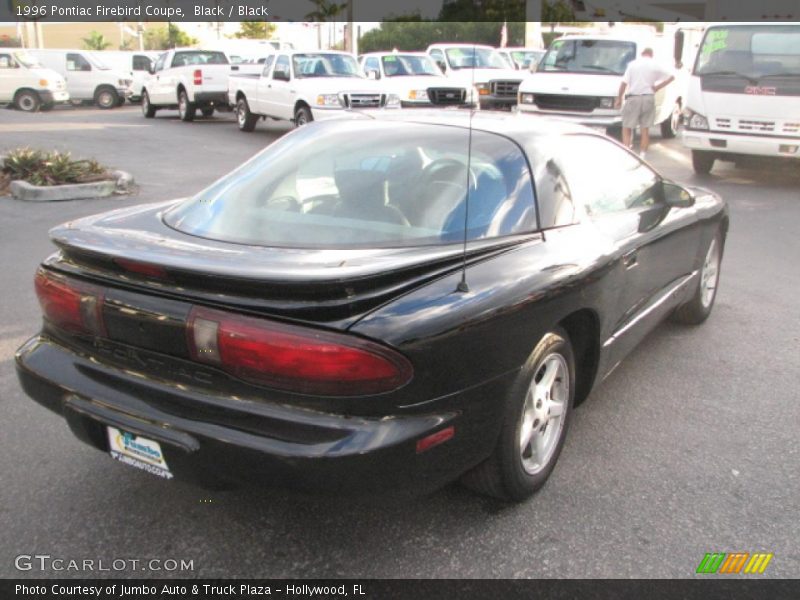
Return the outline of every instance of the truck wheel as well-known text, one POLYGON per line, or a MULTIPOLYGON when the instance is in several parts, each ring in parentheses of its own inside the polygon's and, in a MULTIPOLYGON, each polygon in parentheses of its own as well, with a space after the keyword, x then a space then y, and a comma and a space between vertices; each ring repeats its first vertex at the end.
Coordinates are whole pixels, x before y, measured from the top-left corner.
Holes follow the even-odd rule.
POLYGON ((185 90, 180 90, 178 100, 178 110, 180 119, 185 122, 189 122, 193 121, 196 113, 196 106, 189 101, 188 96, 185 90))
POLYGON ((258 116, 251 113, 246 99, 243 97, 237 101, 236 108, 237 123, 240 130, 246 132, 252 132, 255 128, 258 120, 258 116))
POLYGON ((141 101, 141 107, 144 118, 154 118, 156 114, 157 108, 153 106, 150 102, 148 91, 144 90, 142 94, 141 101))
POLYGON ((698 174, 703 175, 709 174, 715 162, 715 158, 712 153, 704 151, 692 150, 692 163, 694 171, 698 174))
POLYGON ((313 121, 313 116, 309 108, 301 105, 297 109, 295 113, 295 119, 294 119, 296 127, 300 127, 309 123, 313 121))
POLYGON ((40 109, 41 101, 39 94, 32 90, 21 90, 15 95, 14 104, 18 110, 26 112, 34 112, 40 109))
POLYGON ((203 108, 201 111, 202 116, 206 118, 210 118, 214 115, 215 109, 213 108, 203 108))
POLYGON ((681 108, 680 104, 676 102, 672 112, 668 119, 667 119, 660 124, 660 129, 663 138, 671 139, 676 137, 681 116, 681 108))
POLYGON ((94 103, 101 109, 110 109, 118 106, 119 97, 115 89, 107 87, 102 87, 97 89, 94 95, 94 103))

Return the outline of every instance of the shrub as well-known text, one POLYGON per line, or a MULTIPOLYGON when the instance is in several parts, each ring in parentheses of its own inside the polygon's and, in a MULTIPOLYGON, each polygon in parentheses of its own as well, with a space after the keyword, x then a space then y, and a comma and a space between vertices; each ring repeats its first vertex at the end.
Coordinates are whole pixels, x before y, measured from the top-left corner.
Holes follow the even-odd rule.
POLYGON ((49 153, 29 148, 22 148, 11 151, 6 155, 0 177, 0 190, 4 188, 3 179, 6 185, 13 180, 23 180, 34 185, 47 186, 76 183, 85 183, 106 180, 114 178, 107 169, 94 160, 73 160, 70 153, 54 151, 49 153))

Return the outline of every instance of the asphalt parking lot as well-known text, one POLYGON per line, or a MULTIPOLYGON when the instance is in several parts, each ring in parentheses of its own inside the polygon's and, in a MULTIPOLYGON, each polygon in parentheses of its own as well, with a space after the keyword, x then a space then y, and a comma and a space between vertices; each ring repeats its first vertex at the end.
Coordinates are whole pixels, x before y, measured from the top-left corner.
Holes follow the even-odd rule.
POLYGON ((193 573, 111 572, 116 576, 289 577, 579 577, 692 577, 705 552, 774 552, 766 577, 800 577, 800 392, 800 317, 797 294, 800 289, 800 170, 795 166, 760 165, 737 169, 727 163, 717 166, 710 177, 696 178, 680 142, 656 137, 648 159, 668 177, 717 190, 731 205, 731 223, 717 304, 708 323, 696 328, 665 324, 652 334, 576 411, 567 444, 549 484, 526 504, 507 507, 453 485, 433 495, 405 502, 343 500, 292 495, 266 487, 212 493, 180 482, 167 482, 119 464, 76 440, 62 420, 26 397, 16 381, 13 351, 39 328, 40 314, 31 282, 37 263, 53 250, 46 235, 49 228, 65 220, 115 208, 193 194, 286 132, 290 126, 263 122, 253 134, 239 133, 230 114, 186 124, 172 110, 146 121, 135 106, 115 110, 67 109, 34 115, 0 109, 0 152, 19 146, 62 149, 132 172, 138 184, 136 195, 99 200, 34 205, 0 197, 0 242, 3 284, 0 290, 0 520, 0 577, 109 575, 105 573, 18 571, 13 562, 19 554, 44 554, 69 559, 166 558, 194 560, 193 573))

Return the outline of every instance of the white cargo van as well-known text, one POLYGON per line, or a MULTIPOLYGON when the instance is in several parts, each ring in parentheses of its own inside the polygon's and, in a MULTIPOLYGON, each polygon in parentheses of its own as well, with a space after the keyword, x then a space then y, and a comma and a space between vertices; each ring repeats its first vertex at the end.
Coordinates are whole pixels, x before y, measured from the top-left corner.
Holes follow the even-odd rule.
POLYGON ((800 23, 723 23, 708 26, 690 78, 684 117, 683 145, 691 149, 694 170, 701 174, 708 174, 716 160, 735 161, 746 156, 759 156, 800 158, 800 23))
POLYGON ((126 90, 131 82, 131 76, 108 65, 98 54, 83 50, 43 49, 28 50, 42 65, 55 71, 63 76, 66 81, 67 89, 73 101, 90 102, 103 109, 114 108, 124 103, 126 90))
POLYGON ((0 104, 12 103, 20 110, 31 112, 39 110, 49 110, 57 103, 67 102, 69 98, 64 78, 54 71, 43 67, 37 62, 35 58, 22 49, 10 48, 0 48, 0 104))
POLYGON ((148 77, 153 64, 160 52, 136 51, 105 51, 94 54, 101 60, 113 68, 124 73, 132 80, 126 91, 126 98, 133 102, 138 102, 141 98, 141 92, 145 81, 148 77))
POLYGON ((629 63, 640 55, 648 47, 654 49, 654 59, 675 75, 675 80, 655 94, 656 114, 654 123, 659 124, 663 137, 675 137, 685 97, 688 73, 682 56, 677 56, 678 49, 682 54, 683 48, 677 48, 675 35, 624 31, 610 33, 574 34, 563 36, 553 42, 533 73, 524 80, 519 89, 519 112, 551 116, 573 121, 615 134, 620 130, 622 121, 621 110, 614 106, 622 78, 629 63))

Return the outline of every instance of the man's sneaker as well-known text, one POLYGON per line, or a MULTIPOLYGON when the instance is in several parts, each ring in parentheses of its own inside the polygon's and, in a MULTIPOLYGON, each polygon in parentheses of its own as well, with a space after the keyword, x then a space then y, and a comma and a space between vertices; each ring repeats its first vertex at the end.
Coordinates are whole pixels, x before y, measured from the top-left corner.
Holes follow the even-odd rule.
POLYGON ((646 160, 646 151, 640 151, 639 153, 639 157, 644 160, 645 158, 646 160))

